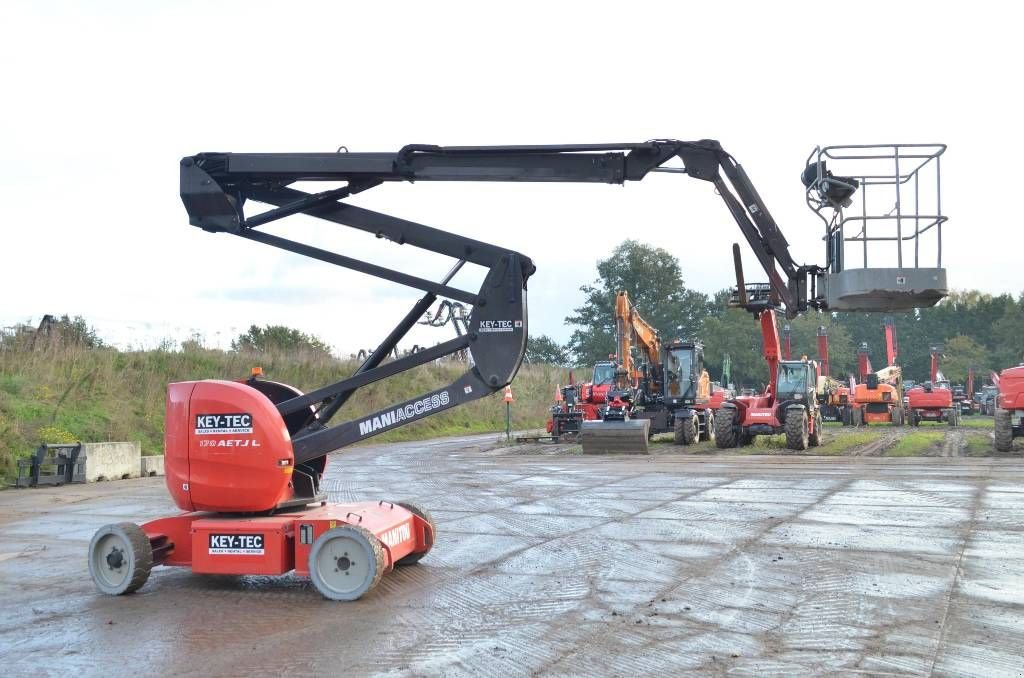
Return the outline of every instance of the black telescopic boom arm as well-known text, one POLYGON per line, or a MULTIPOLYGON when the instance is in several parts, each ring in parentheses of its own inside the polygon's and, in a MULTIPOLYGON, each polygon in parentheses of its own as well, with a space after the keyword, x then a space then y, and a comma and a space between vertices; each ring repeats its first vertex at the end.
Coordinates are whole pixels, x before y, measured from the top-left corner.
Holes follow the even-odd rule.
POLYGON ((425 295, 351 378, 278 404, 283 415, 312 407, 317 414, 292 436, 298 463, 313 459, 353 442, 500 389, 511 381, 522 361, 526 343, 525 282, 535 270, 530 258, 506 249, 349 204, 344 199, 389 181, 452 181, 622 183, 641 180, 653 171, 679 173, 713 183, 761 264, 790 317, 821 301, 807 297, 807 279, 820 268, 798 265, 791 259, 787 242, 741 166, 715 141, 656 140, 630 144, 446 147, 412 144, 392 153, 202 153, 181 160, 181 195, 192 224, 210 232, 225 232, 422 290, 425 295), (304 214, 368 232, 378 237, 453 257, 455 269, 440 283, 263 232, 257 228, 295 214, 304 214), (357 388, 469 347, 475 363, 463 377, 445 388, 366 417, 326 429, 326 424, 357 388), (383 365, 383 360, 438 296, 471 305, 468 333, 428 350, 383 365), (467 262, 489 269, 481 290, 473 293, 448 285, 457 270, 467 262), (345 182, 346 186, 308 194, 290 186, 299 181, 345 182), (247 217, 244 204, 251 200, 274 206, 267 211, 247 217), (683 166, 664 166, 677 157, 683 166))

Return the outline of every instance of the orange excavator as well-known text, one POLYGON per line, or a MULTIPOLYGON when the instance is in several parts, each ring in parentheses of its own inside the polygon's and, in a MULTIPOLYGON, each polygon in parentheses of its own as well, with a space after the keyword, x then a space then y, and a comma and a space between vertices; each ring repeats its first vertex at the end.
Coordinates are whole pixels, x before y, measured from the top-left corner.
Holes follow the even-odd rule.
POLYGON ((703 346, 698 342, 673 341, 663 343, 658 331, 639 314, 626 292, 617 293, 615 309, 617 356, 619 361, 615 383, 600 421, 584 422, 581 428, 581 440, 585 453, 646 450, 649 437, 655 434, 673 432, 675 443, 687 445, 714 437, 714 414, 710 407, 710 378, 703 366, 703 346), (634 349, 640 354, 641 360, 634 360, 634 349))

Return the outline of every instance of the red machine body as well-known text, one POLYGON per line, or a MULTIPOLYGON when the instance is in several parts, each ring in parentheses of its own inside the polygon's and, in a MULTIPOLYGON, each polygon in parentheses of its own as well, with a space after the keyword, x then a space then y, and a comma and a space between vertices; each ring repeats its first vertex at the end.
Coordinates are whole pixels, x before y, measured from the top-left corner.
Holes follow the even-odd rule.
POLYGON ((716 444, 720 447, 748 444, 757 435, 786 434, 788 448, 795 449, 818 446, 821 441, 821 416, 816 397, 817 383, 819 375, 817 363, 808 360, 792 361, 780 361, 781 347, 774 309, 769 307, 757 312, 762 335, 764 358, 768 366, 769 380, 764 393, 737 397, 722 404, 719 409, 720 416, 716 417, 716 444), (780 371, 785 367, 786 381, 780 385, 780 371))
POLYGON ((565 388, 574 387, 568 397, 564 397, 552 407, 551 415, 546 424, 546 431, 556 437, 568 433, 577 434, 582 421, 596 421, 601 419, 601 410, 608 402, 608 395, 614 385, 614 377, 616 369, 616 363, 609 361, 595 364, 592 381, 578 384, 571 384, 565 388))
POLYGON ((997 399, 997 407, 1008 410, 1024 410, 1024 365, 1006 369, 999 374, 998 385, 999 391, 997 399))
POLYGON ((263 381, 239 382, 210 380, 170 383, 167 394, 165 441, 165 480, 171 496, 184 513, 149 521, 141 526, 152 547, 153 565, 190 567, 196 573, 278 575, 293 571, 308 576, 310 552, 318 537, 342 524, 366 529, 381 545, 385 573, 403 558, 430 550, 434 540, 434 529, 428 519, 403 506, 383 501, 333 505, 307 491, 312 485, 303 482, 303 476, 324 471, 326 456, 296 469, 288 425, 266 393, 285 397, 302 393, 286 385, 263 381))
POLYGON ((1013 448, 1013 438, 1024 436, 1024 363, 1020 366, 1003 370, 996 381, 998 392, 996 399, 994 415, 994 448, 1000 452, 1010 452, 1013 448))
POLYGON ((906 399, 908 410, 908 422, 912 425, 917 426, 923 421, 938 423, 946 423, 953 427, 959 425, 960 419, 959 407, 954 407, 952 390, 948 381, 944 380, 938 368, 942 350, 934 346, 931 351, 930 381, 906 391, 906 399))

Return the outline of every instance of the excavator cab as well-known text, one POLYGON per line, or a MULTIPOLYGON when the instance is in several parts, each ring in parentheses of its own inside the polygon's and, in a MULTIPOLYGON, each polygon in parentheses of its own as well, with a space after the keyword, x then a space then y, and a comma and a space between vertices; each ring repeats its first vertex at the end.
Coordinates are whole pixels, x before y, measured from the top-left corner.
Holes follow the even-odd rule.
POLYGON ((671 402, 684 400, 692 401, 696 396, 700 358, 698 355, 699 347, 692 344, 677 343, 665 348, 665 366, 664 395, 666 402, 671 402))

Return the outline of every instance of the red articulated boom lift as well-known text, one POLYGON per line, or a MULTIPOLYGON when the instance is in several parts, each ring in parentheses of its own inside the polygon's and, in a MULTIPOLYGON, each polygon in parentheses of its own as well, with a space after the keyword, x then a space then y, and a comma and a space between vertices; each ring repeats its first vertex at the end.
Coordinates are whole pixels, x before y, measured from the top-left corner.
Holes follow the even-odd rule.
MULTIPOLYGON (((320 487, 329 454, 373 436, 499 391, 512 382, 524 357, 527 337, 526 282, 536 269, 530 259, 518 252, 353 205, 346 199, 387 182, 460 181, 619 183, 641 180, 653 172, 680 174, 713 184, 768 276, 772 290, 791 318, 810 307, 840 310, 904 309, 932 305, 947 293, 945 269, 913 266, 847 268, 842 257, 844 242, 861 239, 836 218, 825 220, 826 266, 797 265, 790 256, 787 242, 742 167, 715 140, 685 141, 667 139, 625 144, 448 147, 415 144, 385 153, 202 153, 180 161, 180 193, 191 224, 209 232, 233 235, 423 291, 423 296, 350 377, 308 392, 255 376, 245 381, 207 380, 172 383, 168 388, 165 431, 166 484, 181 513, 137 525, 125 521, 99 528, 89 545, 88 565, 97 589, 110 595, 129 593, 144 585, 154 565, 186 567, 197 573, 278 575, 292 571, 309 576, 316 590, 331 600, 354 600, 369 592, 393 566, 416 563, 431 550, 438 535, 428 513, 413 505, 381 500, 331 504, 320 487), (269 233, 261 227, 299 213, 349 227, 389 241, 451 257, 452 269, 438 282, 269 233), (471 353, 466 372, 452 383, 373 413, 330 426, 330 421, 364 386, 463 350, 471 353), (465 334, 390 362, 383 361, 439 297, 466 305, 469 319, 465 334), (467 263, 487 270, 477 292, 454 287, 453 278, 467 263), (334 182, 328 189, 312 194, 294 187, 305 182, 334 182), (270 206, 261 213, 246 209, 254 202, 270 206)), ((809 197, 840 211, 860 180, 835 176, 824 166, 855 147, 818 147, 803 177, 809 197)), ((874 158, 883 150, 937 164, 944 146, 890 145, 866 151, 874 158)), ((930 219, 903 211, 895 219, 938 224, 946 220, 939 214, 930 219)))
POLYGON ((951 428, 960 425, 960 417, 959 408, 954 406, 952 390, 949 381, 944 377, 939 369, 939 361, 943 354, 940 347, 932 346, 931 353, 930 380, 907 391, 908 417, 909 424, 913 426, 919 426, 921 422, 926 421, 938 423, 947 423, 951 428))
POLYGON ((902 370, 897 364, 897 348, 894 324, 892 318, 886 318, 884 324, 887 352, 887 366, 876 372, 871 372, 867 344, 863 343, 858 353, 862 378, 860 383, 856 385, 853 393, 854 411, 853 419, 856 424, 887 423, 902 427, 905 418, 903 401, 902 370))

